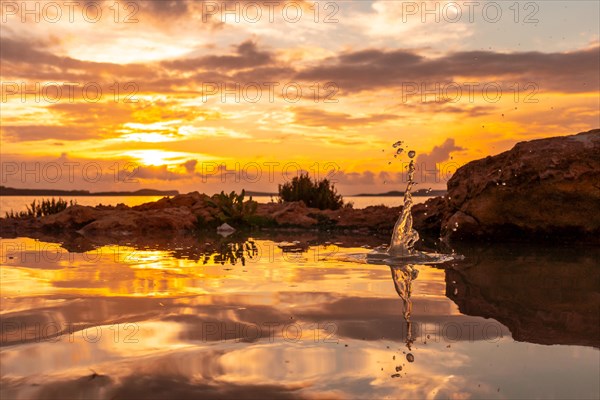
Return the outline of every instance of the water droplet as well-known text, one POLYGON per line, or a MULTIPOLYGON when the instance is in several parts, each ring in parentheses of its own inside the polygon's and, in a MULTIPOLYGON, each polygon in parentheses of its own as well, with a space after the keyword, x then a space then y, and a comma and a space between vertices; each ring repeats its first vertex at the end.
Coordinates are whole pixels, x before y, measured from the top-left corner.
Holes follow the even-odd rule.
POLYGON ((389 160, 388 165, 391 165, 393 163, 390 161, 389 160))
POLYGON ((402 371, 402 366, 398 365, 400 366, 396 366, 395 368, 395 371, 398 372, 402 371))
POLYGON ((404 149, 403 148, 399 148, 396 152, 397 156, 398 155, 402 153, 404 149))
POLYGON ((397 373, 398 374, 395 374, 391 375, 391 378, 397 378, 401 376, 401 375, 397 373))
POLYGON ((408 353, 406 356, 407 361, 412 363, 413 361, 414 363, 415 358, 413 354, 412 353, 408 353))
POLYGON ((395 360, 396 356, 395 358, 395 354, 393 357, 393 360, 395 360))
POLYGON ((409 158, 414 158, 416 154, 417 153, 413 150, 409 151, 408 154, 409 158))
POLYGON ((403 141, 399 141, 395 142, 392 146, 394 148, 396 148, 402 145, 403 141))

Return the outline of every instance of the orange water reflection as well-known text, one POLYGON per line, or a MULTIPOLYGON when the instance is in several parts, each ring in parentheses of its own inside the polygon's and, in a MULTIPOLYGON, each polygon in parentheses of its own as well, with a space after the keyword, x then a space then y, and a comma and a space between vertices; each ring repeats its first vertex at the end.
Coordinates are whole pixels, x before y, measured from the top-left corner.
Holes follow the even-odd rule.
POLYGON ((409 398, 598 397, 598 349, 578 346, 544 346, 514 341, 508 329, 496 320, 462 314, 455 303, 446 296, 448 275, 444 270, 418 265, 419 276, 411 282, 410 300, 414 362, 407 362, 405 304, 397 295, 389 267, 345 261, 340 255, 368 252, 362 248, 344 248, 332 245, 311 246, 284 252, 274 241, 253 240, 259 251, 253 256, 224 258, 225 251, 205 257, 184 249, 137 249, 125 246, 106 246, 84 253, 69 253, 58 245, 23 238, 2 240, 1 293, 2 336, 1 363, 2 398, 149 398, 246 397, 409 398))

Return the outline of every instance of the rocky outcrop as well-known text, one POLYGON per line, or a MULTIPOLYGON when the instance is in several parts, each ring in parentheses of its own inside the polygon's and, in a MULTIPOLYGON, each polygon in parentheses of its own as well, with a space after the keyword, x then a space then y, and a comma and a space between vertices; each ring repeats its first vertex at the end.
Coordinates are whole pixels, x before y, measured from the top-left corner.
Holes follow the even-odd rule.
POLYGON ((576 135, 521 142, 508 151, 495 156, 471 162, 458 169, 448 183, 448 191, 445 197, 433 199, 413 209, 416 228, 438 233, 443 237, 450 240, 479 239, 505 240, 531 239, 538 241, 562 239, 598 240, 600 229, 600 129, 576 135))
MULTIPOLYGON (((132 207, 121 204, 116 206, 72 206, 59 213, 41 218, 15 219, 0 219, 0 236, 6 237, 17 236, 30 236, 34 232, 50 233, 67 232, 75 232, 87 236, 130 237, 142 235, 157 236, 183 233, 200 230, 213 230, 223 222, 219 218, 220 211, 208 202, 209 196, 193 192, 132 207)), ((258 204, 252 220, 256 228, 289 228, 331 230, 359 230, 365 232, 389 232, 393 227, 396 217, 400 211, 400 207, 390 208, 381 205, 362 209, 342 208, 338 210, 321 210, 307 207, 302 201, 301 202, 279 203, 258 204)), ((232 222, 228 223, 237 229, 241 227, 232 222)))

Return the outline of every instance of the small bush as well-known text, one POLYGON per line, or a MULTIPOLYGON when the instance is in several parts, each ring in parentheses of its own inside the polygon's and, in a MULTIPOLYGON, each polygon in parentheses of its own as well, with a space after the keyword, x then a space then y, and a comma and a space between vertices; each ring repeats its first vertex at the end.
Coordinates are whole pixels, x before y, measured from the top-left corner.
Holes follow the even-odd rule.
POLYGON ((60 197, 57 201, 53 198, 50 200, 42 200, 37 203, 35 199, 30 205, 26 206, 27 211, 15 212, 11 209, 10 213, 6 211, 6 218, 19 218, 42 217, 58 213, 64 210, 69 206, 73 206, 75 203, 71 200, 68 202, 60 197))
POLYGON ((242 190, 241 194, 237 194, 233 191, 228 195, 223 192, 213 195, 208 201, 208 205, 217 209, 216 217, 221 223, 225 223, 237 225, 252 225, 251 222, 257 208, 257 202, 253 200, 251 196, 248 201, 244 201, 245 195, 245 190, 242 190))
POLYGON ((328 209, 337 210, 344 205, 342 196, 338 194, 333 184, 326 179, 319 181, 312 181, 308 174, 303 174, 298 177, 293 178, 292 181, 279 186, 279 196, 281 202, 303 201, 308 207, 322 209, 320 210, 328 209))

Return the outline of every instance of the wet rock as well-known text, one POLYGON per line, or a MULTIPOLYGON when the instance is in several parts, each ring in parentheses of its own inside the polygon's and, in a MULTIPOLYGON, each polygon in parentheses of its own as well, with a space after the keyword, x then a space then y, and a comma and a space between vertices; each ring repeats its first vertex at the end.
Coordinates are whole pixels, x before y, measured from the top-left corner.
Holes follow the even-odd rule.
POLYGON ((448 183, 448 192, 444 198, 436 198, 414 208, 416 230, 437 231, 449 241, 489 239, 499 241, 524 239, 538 241, 549 239, 570 241, 576 239, 599 241, 600 228, 600 128, 575 135, 521 142, 508 151, 495 156, 471 162, 458 169, 448 183))
POLYGON ((441 227, 441 222, 446 218, 447 210, 445 197, 435 197, 422 204, 417 204, 412 207, 413 221, 413 227, 421 234, 429 235, 437 237, 440 233, 441 227))
POLYGON ((363 209, 342 208, 338 210, 326 210, 320 211, 321 215, 334 222, 335 227, 342 228, 368 228, 375 231, 388 230, 392 229, 400 212, 401 207, 370 206, 363 209))

